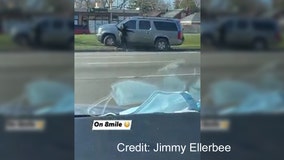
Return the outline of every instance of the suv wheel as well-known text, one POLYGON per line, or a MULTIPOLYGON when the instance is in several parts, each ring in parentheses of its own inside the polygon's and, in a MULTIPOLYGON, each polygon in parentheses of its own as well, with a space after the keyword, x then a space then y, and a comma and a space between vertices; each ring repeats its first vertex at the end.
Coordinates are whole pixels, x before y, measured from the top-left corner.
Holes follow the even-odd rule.
POLYGON ((170 46, 168 40, 164 38, 160 38, 156 40, 155 45, 155 49, 159 51, 164 51, 169 50, 170 46))
POLYGON ((266 41, 263 39, 258 39, 254 40, 253 44, 253 48, 256 50, 262 50, 267 49, 268 46, 266 41))
POLYGON ((112 35, 107 35, 104 39, 104 45, 107 46, 114 46, 115 44, 115 37, 112 35))

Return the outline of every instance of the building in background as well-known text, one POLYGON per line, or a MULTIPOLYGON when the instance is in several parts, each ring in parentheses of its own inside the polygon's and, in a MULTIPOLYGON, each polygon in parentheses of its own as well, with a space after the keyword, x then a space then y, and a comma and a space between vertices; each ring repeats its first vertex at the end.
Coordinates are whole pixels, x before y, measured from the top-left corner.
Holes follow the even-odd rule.
POLYGON ((173 9, 175 10, 171 10, 165 13, 162 17, 172 18, 181 19, 187 16, 188 14, 189 16, 189 11, 182 9, 173 9))
POLYGON ((184 28, 184 32, 187 33, 200 33, 200 24, 201 26, 200 12, 196 12, 196 13, 191 14, 181 19, 181 23, 184 28))
POLYGON ((75 8, 74 19, 74 24, 77 25, 89 26, 89 29, 91 33, 95 33, 98 27, 104 24, 115 23, 117 23, 125 19, 126 18, 134 16, 138 16, 140 15, 140 11, 138 10, 127 10, 121 9, 123 10, 117 9, 97 8, 87 9, 83 9, 75 8))

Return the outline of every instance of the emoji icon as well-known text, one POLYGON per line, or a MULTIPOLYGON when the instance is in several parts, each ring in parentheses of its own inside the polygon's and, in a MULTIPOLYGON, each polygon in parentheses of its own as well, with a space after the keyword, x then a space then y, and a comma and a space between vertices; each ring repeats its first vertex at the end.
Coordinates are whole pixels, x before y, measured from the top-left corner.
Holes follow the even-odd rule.
POLYGON ((127 129, 130 125, 130 122, 128 121, 127 120, 124 124, 124 125, 127 129))
POLYGON ((44 129, 45 125, 45 122, 41 120, 37 120, 39 121, 36 121, 35 126, 37 129, 44 129))
POLYGON ((223 120, 225 121, 221 121, 220 123, 220 127, 223 129, 227 129, 231 126, 230 125, 229 121, 223 120))

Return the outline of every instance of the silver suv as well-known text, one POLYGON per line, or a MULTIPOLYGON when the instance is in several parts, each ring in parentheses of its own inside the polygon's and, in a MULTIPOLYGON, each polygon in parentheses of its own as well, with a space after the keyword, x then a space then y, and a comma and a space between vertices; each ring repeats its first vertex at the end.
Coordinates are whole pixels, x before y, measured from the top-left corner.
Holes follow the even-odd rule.
POLYGON ((231 45, 246 46, 251 47, 258 50, 265 49, 269 48, 272 45, 277 44, 281 39, 281 35, 279 27, 276 21, 272 19, 257 18, 235 17, 223 19, 219 23, 215 22, 216 23, 209 23, 206 26, 206 21, 202 26, 202 36, 201 40, 203 45, 210 44, 210 45, 214 44, 218 44, 222 46, 227 45, 231 45))
POLYGON ((61 46, 71 48, 73 48, 74 42, 74 25, 72 19, 67 19, 63 17, 40 17, 42 18, 35 19, 31 21, 32 22, 28 25, 24 27, 20 26, 15 26, 15 27, 11 29, 11 34, 12 38, 17 44, 24 45, 40 46, 45 45, 61 46))
POLYGON ((128 33, 127 39, 129 46, 144 46, 155 47, 155 49, 160 51, 169 50, 170 46, 177 45, 181 45, 184 40, 182 29, 182 27, 178 19, 174 19, 154 17, 133 17, 126 19, 118 24, 109 24, 103 25, 98 28, 97 35, 98 41, 108 46, 120 46, 120 40, 118 28, 124 23, 128 29, 132 31, 128 33))

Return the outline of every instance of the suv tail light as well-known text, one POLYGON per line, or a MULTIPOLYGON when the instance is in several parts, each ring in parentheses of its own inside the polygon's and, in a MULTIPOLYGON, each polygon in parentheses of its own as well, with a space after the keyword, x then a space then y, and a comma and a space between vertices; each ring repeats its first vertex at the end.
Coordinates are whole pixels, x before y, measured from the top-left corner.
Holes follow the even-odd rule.
POLYGON ((181 31, 179 31, 178 34, 178 39, 182 40, 183 36, 181 31))
POLYGON ((275 33, 275 38, 277 41, 281 41, 282 37, 281 38, 281 33, 279 31, 275 33))

